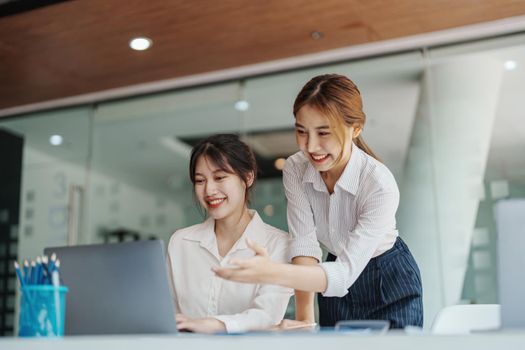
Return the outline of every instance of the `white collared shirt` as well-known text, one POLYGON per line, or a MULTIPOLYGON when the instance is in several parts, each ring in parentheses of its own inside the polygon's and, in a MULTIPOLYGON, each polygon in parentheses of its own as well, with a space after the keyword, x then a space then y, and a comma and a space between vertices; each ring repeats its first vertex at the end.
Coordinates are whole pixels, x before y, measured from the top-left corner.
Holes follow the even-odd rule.
POLYGON ((286 254, 288 247, 289 235, 285 232, 264 223, 256 211, 249 210, 253 216, 244 233, 224 257, 219 256, 215 232, 215 222, 211 217, 202 223, 176 231, 171 237, 168 247, 168 262, 173 284, 175 303, 178 312, 192 318, 214 317, 224 323, 228 333, 234 333, 268 328, 279 323, 285 314, 289 299, 293 292, 291 289, 273 285, 251 284, 233 282, 217 277, 210 268, 214 266, 227 266, 231 259, 246 259, 254 256, 254 252, 245 243, 247 237, 266 248, 272 260, 286 263, 286 254))
POLYGON ((299 256, 314 257, 321 261, 321 251, 319 242, 323 244, 329 252, 337 256, 336 262, 320 263, 327 276, 327 288, 323 296, 345 296, 348 289, 356 280, 371 259, 390 249, 394 245, 397 235, 395 215, 399 202, 399 191, 394 177, 385 165, 370 156, 353 144, 350 158, 341 176, 335 184, 333 194, 329 193, 321 176, 301 151, 287 158, 283 174, 284 187, 288 202, 287 209, 289 230, 292 236, 289 253, 289 259, 299 256))

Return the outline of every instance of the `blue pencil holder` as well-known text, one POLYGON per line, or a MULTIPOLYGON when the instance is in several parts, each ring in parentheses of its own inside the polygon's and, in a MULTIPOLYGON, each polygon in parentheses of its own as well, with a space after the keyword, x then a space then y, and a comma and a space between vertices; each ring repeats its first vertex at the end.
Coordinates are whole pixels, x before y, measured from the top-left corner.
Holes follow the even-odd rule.
POLYGON ((64 335, 65 314, 66 306, 66 295, 68 291, 68 287, 62 286, 57 287, 50 285, 28 285, 21 288, 19 327, 19 337, 59 337, 64 335))

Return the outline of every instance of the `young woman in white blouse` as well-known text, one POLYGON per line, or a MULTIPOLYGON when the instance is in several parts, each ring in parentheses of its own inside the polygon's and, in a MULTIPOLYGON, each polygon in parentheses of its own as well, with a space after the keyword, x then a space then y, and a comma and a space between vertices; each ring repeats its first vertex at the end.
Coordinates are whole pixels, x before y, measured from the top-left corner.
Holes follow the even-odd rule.
POLYGON ((223 280, 213 273, 212 268, 228 266, 228 261, 232 259, 246 259, 254 256, 253 250, 249 249, 248 244, 255 244, 264 248, 270 258, 275 261, 285 262, 288 243, 288 234, 263 222, 257 212, 248 208, 249 191, 254 186, 257 170, 256 161, 250 148, 235 135, 225 134, 211 136, 197 144, 192 150, 189 171, 196 198, 207 213, 208 219, 203 223, 179 230, 172 235, 168 247, 168 262, 173 284, 175 303, 178 312, 176 316, 178 330, 209 333, 223 332, 236 333, 251 330, 265 329, 279 324, 284 315, 292 290, 284 287, 272 285, 246 284, 223 280))
POLYGON ((319 292, 320 326, 333 326, 340 320, 382 319, 390 321, 390 327, 422 326, 423 318, 421 278, 417 264, 407 247, 397 233, 395 215, 399 201, 399 191, 394 177, 385 165, 381 163, 360 136, 365 120, 360 92, 353 82, 345 76, 332 74, 313 77, 299 93, 294 104, 296 139, 301 151, 288 158, 283 173, 283 179, 288 205, 288 224, 292 239, 289 256, 293 264, 283 264, 272 260, 262 246, 250 245, 258 255, 248 260, 234 259, 230 263, 238 268, 215 268, 216 274, 228 280, 257 283, 272 283, 296 289, 296 321, 284 320, 282 327, 307 325, 314 321, 313 292, 319 292), (326 262, 321 262, 321 243, 329 253, 326 262))

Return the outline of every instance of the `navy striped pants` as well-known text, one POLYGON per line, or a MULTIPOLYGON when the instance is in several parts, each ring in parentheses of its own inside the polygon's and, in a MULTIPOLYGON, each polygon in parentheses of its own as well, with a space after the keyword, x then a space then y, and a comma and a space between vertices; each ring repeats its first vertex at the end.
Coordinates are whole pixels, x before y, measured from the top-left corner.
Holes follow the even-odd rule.
MULTIPOLYGON (((422 327, 423 321, 422 289, 420 273, 417 264, 405 243, 398 237, 393 247, 378 257, 372 258, 356 281, 348 290, 348 294, 343 297, 325 297, 318 293, 320 320, 321 327, 333 327, 336 322, 343 320, 390 320, 390 328, 403 328, 409 325, 422 327)), ((336 257, 330 253, 326 261, 335 261, 336 257)))

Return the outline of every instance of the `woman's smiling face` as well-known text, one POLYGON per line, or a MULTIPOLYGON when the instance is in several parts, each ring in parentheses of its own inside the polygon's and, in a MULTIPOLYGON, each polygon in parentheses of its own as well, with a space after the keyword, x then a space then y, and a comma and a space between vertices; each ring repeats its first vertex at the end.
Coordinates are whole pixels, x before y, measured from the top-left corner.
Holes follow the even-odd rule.
MULTIPOLYGON (((344 148, 337 139, 326 117, 317 110, 305 104, 296 114, 296 122, 295 126, 296 140, 299 147, 309 160, 316 170, 323 172, 333 169, 339 159, 349 160, 352 144, 351 139, 346 140, 344 148)), ((346 134, 350 139, 354 131, 350 126, 346 134)))
POLYGON ((224 219, 233 215, 238 215, 244 208, 246 204, 245 202, 246 184, 239 176, 232 171, 228 172, 220 168, 205 156, 200 156, 196 163, 195 172, 195 182, 194 187, 196 196, 203 208, 208 212, 209 216, 217 220, 224 219))

